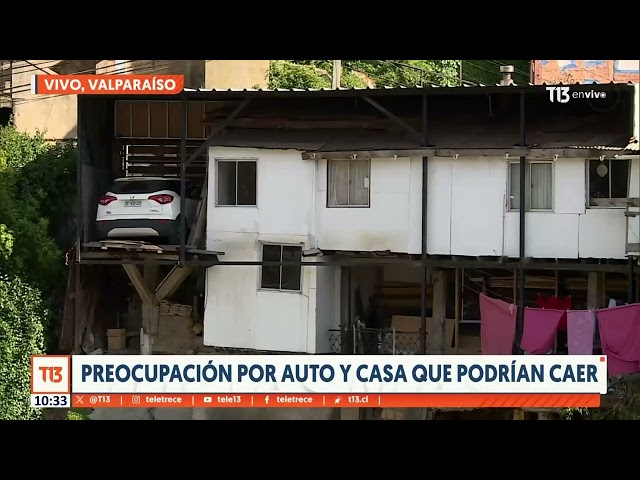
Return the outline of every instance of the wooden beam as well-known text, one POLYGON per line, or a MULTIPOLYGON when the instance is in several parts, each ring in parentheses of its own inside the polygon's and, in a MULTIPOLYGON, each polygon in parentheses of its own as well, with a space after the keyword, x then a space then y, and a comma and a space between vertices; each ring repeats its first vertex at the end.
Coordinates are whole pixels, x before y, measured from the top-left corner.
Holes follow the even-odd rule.
POLYGON ((130 264, 124 264, 123 267, 141 298, 144 304, 151 305, 157 304, 156 297, 151 289, 150 289, 137 266, 130 264))
POLYGON ((187 245, 191 245, 197 247, 203 246, 200 241, 204 240, 206 233, 207 198, 208 196, 208 179, 206 176, 203 184, 199 202, 197 208, 196 215, 190 231, 189 237, 187 240, 187 245))
POLYGON ((434 355, 441 355, 445 354, 445 344, 446 300, 447 286, 445 270, 438 270, 433 272, 433 305, 431 318, 432 326, 430 330, 430 338, 427 339, 429 346, 430 353, 434 355))
POLYGON ((187 266, 181 267, 175 266, 156 289, 155 294, 156 301, 161 301, 171 296, 191 273, 193 271, 193 267, 187 266))
POLYGON ((363 100, 364 100, 382 113, 392 121, 402 128, 411 135, 422 140, 422 135, 416 131, 413 127, 381 105, 376 101, 364 95, 363 100))

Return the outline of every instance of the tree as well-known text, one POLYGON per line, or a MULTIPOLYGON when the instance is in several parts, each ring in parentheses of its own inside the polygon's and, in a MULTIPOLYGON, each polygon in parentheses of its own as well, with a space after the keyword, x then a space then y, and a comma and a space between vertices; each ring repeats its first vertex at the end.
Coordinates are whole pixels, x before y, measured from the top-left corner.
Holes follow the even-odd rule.
POLYGON ((40 416, 40 411, 31 408, 30 403, 31 355, 43 353, 44 349, 44 330, 43 326, 47 313, 43 305, 39 292, 16 277, 12 278, 3 274, 0 278, 0 420, 16 420, 35 419, 40 416))
MULTIPOLYGON (((460 60, 342 60, 343 69, 341 81, 341 87, 381 87, 390 86, 394 87, 430 84, 443 85, 458 85, 460 60)), ((332 60, 277 60, 271 62, 269 82, 270 88, 331 88, 331 80, 332 60)))
MULTIPOLYGON (((526 60, 359 60, 343 60, 343 69, 341 83, 341 87, 367 87, 378 88, 387 86, 396 87, 411 87, 419 85, 429 85, 452 86, 459 85, 462 80, 478 84, 497 84, 501 81, 500 65, 513 65, 515 70, 512 77, 516 83, 526 83, 530 81, 529 75, 530 61, 526 60)), ((270 88, 331 88, 332 60, 277 60, 271 62, 269 81, 270 88)))
POLYGON ((39 417, 39 412, 30 408, 30 356, 55 348, 57 325, 66 283, 66 272, 63 252, 68 246, 58 238, 61 224, 65 228, 73 214, 75 192, 75 166, 76 150, 74 144, 49 144, 38 134, 34 136, 19 132, 12 126, 0 127, 0 273, 0 385, 0 419, 30 419, 39 417))

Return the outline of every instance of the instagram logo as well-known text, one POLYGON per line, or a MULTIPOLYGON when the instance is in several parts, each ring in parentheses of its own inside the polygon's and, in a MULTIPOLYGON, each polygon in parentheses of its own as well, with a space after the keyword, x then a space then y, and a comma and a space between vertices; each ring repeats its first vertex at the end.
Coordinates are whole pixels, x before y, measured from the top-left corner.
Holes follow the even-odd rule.
POLYGON ((269 404, 269 398, 271 397, 267 396, 265 398, 265 404, 269 404))

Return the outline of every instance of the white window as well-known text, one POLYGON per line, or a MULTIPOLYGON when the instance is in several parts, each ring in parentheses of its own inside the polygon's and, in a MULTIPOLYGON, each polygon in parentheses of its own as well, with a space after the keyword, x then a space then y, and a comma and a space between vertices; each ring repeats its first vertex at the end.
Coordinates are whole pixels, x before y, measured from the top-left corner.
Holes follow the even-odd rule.
POLYGON ((615 206, 615 203, 611 200, 624 199, 628 198, 630 160, 616 160, 606 159, 602 161, 598 160, 588 160, 588 197, 590 206, 615 206))
POLYGON ((328 178, 327 207, 368 207, 370 200, 369 188, 370 166, 370 160, 343 160, 328 160, 328 178))
MULTIPOLYGON (((261 276, 260 285, 261 289, 288 291, 301 291, 301 266, 294 265, 266 266, 261 266, 261 276)), ((302 262, 302 246, 262 244, 262 262, 302 262)))
POLYGON ((217 206, 257 206, 257 161, 253 160, 219 160, 216 162, 217 172, 216 170, 217 178, 216 188, 217 194, 217 206))
MULTIPOLYGON (((553 211, 553 161, 532 161, 527 163, 525 170, 525 211, 553 211)), ((516 211, 520 209, 520 162, 513 162, 509 164, 509 208, 516 211)))

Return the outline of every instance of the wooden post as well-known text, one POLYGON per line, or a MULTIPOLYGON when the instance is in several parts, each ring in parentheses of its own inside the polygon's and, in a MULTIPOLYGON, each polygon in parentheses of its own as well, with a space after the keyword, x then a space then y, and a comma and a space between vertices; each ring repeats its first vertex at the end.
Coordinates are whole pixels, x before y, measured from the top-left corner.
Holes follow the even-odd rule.
POLYGON ((598 272, 588 272, 587 297, 587 309, 596 309, 605 306, 601 304, 602 300, 602 275, 598 272))
POLYGON ((74 279, 74 326, 73 354, 81 354, 82 332, 82 327, 83 323, 81 320, 86 314, 82 311, 85 307, 84 299, 85 301, 84 290, 82 289, 81 278, 81 271, 82 269, 81 264, 75 264, 74 279))
POLYGON ((431 338, 428 339, 430 350, 434 355, 443 355, 445 351, 445 335, 446 309, 446 295, 447 293, 446 270, 437 270, 433 272, 433 292, 432 315, 431 321, 432 323, 432 328, 428 330, 431 334, 431 338))
MULTIPOLYGON (((142 319, 144 331, 147 335, 151 336, 151 345, 153 337, 158 334, 159 318, 159 306, 157 303, 149 304, 143 303, 142 308, 142 319)), ((144 280, 148 287, 153 292, 158 281, 159 267, 158 265, 144 265, 143 270, 144 280)))
POLYGON ((515 409, 513 413, 513 420, 524 420, 526 419, 525 415, 525 411, 521 409, 515 409))
POLYGON ((332 89, 338 89, 340 88, 341 80, 341 72, 342 68, 341 60, 333 60, 332 79, 332 89))
POLYGON ((171 296, 180 286, 183 282, 193 271, 193 267, 188 266, 182 267, 175 266, 171 271, 162 281, 155 291, 155 296, 157 301, 161 301, 171 296))

